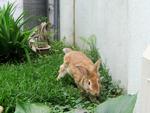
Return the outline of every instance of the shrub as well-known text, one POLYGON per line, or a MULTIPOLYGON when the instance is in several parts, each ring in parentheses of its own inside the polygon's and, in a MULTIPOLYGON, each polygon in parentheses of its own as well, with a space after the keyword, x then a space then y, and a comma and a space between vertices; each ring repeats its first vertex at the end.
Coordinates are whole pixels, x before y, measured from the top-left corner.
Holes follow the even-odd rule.
POLYGON ((29 20, 23 20, 24 14, 25 13, 20 14, 20 16, 16 19, 14 19, 14 15, 15 9, 14 4, 12 4, 8 3, 7 5, 3 6, 0 10, 0 49, 1 47, 0 55, 0 60, 1 62, 5 62, 13 60, 23 60, 24 56, 27 55, 28 52, 27 39, 30 33, 31 32, 25 31, 23 31, 23 25, 29 20))

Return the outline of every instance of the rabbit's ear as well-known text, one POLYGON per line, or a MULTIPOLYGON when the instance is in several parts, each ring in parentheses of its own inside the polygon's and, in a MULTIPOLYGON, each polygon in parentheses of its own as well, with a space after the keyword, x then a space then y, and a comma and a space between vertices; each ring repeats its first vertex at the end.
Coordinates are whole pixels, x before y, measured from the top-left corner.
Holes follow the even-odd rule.
POLYGON ((89 72, 85 67, 78 65, 76 66, 78 70, 79 70, 81 74, 86 75, 88 75, 89 72))
POLYGON ((95 65, 94 70, 94 71, 98 72, 100 67, 101 60, 99 60, 101 59, 97 60, 95 64, 93 65, 95 65))

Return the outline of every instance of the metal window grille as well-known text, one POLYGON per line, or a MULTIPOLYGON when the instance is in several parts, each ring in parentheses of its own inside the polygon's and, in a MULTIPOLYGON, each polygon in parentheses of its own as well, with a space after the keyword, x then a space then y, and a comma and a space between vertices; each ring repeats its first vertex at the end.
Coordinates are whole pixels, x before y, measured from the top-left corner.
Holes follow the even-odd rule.
POLYGON ((35 26, 40 24, 39 18, 42 17, 47 17, 49 18, 51 22, 53 27, 53 31, 55 32, 54 39, 59 40, 60 34, 60 7, 59 0, 23 0, 23 7, 25 12, 26 12, 28 16, 32 16, 34 18, 32 19, 31 20, 28 24, 27 23, 25 27, 31 29, 29 28, 33 28, 35 26))

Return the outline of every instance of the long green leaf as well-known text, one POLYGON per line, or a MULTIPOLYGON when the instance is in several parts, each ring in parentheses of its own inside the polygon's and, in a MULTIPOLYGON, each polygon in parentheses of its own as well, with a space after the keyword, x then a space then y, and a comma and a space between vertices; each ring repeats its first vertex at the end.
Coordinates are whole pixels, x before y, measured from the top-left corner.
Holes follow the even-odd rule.
POLYGON ((24 47, 25 54, 28 62, 31 66, 32 64, 31 63, 31 59, 27 48, 24 47))
POLYGON ((28 22, 30 22, 28 21, 32 18, 30 17, 27 18, 23 20, 25 21, 22 21, 18 27, 21 29, 22 26, 23 28, 23 24, 24 25, 28 22))
POLYGON ((0 10, 0 45, 2 50, 0 51, 0 55, 4 57, 2 58, 6 58, 8 55, 11 59, 12 56, 11 55, 17 56, 16 57, 21 55, 23 56, 25 55, 22 55, 27 53, 26 51, 28 50, 27 47, 28 46, 26 42, 28 37, 25 35, 24 34, 22 27, 28 20, 29 19, 24 20, 23 17, 24 17, 24 13, 20 14, 16 20, 13 15, 14 15, 15 9, 14 3, 7 3, 7 5, 4 5, 0 10))
POLYGON ((95 113, 133 113, 133 110, 136 102, 137 96, 138 95, 127 95, 125 96, 121 96, 116 98, 110 99, 103 103, 98 106, 97 107, 95 113))
POLYGON ((50 108, 48 106, 41 104, 34 103, 32 104, 28 103, 18 102, 16 106, 16 108, 15 113, 50 113, 50 108))

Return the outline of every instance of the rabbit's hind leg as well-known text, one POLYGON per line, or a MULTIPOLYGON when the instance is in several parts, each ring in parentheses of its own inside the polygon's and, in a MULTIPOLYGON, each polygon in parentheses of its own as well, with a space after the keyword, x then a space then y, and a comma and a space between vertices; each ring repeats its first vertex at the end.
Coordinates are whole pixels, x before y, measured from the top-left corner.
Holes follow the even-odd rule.
POLYGON ((57 80, 59 80, 59 79, 64 77, 67 73, 66 66, 67 68, 66 64, 62 64, 60 67, 59 72, 59 76, 58 74, 57 80))

